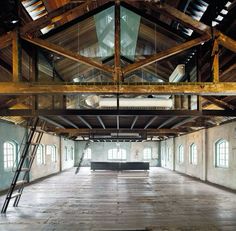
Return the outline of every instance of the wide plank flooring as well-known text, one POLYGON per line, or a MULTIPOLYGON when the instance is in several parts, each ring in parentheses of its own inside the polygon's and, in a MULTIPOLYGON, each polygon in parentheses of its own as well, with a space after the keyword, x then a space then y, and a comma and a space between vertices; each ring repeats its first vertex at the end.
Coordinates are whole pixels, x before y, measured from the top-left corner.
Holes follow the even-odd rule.
MULTIPOLYGON (((80 230, 85 231, 90 230, 94 231, 111 230, 129 231, 138 230, 177 230, 181 231, 194 230, 236 230, 236 194, 201 182, 168 170, 161 168, 152 168, 147 172, 121 172, 123 173, 104 171, 90 172, 89 168, 82 168, 78 175, 74 175, 75 169, 70 170, 44 180, 38 183, 26 187, 18 208, 13 208, 10 204, 7 214, 0 216, 0 231, 34 231, 38 230, 49 231, 56 230, 69 231, 80 230)), ((0 200, 1 206, 5 197, 1 195, 0 200)))

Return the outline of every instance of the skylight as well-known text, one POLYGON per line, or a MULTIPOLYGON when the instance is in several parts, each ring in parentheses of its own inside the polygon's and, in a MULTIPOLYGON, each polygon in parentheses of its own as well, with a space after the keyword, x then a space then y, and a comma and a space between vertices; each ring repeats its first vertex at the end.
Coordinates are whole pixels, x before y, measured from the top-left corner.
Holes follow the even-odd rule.
MULTIPOLYGON (((43 1, 39 0, 40 1, 34 0, 25 0, 21 2, 23 3, 22 4, 30 16, 34 21, 48 14, 48 13, 44 5, 43 1)), ((53 26, 55 25, 51 24, 41 29, 41 32, 44 34, 48 32, 49 31, 55 27, 53 26)))
MULTIPOLYGON (((114 55, 114 38, 115 34, 114 11, 114 7, 111 7, 95 15, 94 18, 96 27, 96 31, 99 44, 99 57, 108 57, 114 55)), ((140 22, 141 17, 138 15, 123 7, 121 7, 121 21, 120 19, 121 26, 121 30, 120 34, 121 38, 120 45, 121 43, 121 54, 131 60, 134 60, 138 35, 139 28, 140 22)))

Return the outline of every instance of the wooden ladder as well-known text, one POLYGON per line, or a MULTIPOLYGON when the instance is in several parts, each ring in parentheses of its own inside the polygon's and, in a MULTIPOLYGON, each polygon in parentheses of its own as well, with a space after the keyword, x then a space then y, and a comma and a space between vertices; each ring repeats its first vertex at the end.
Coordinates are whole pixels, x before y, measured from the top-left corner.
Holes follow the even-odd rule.
POLYGON ((36 155, 37 151, 37 149, 41 141, 44 132, 43 130, 45 126, 45 122, 41 122, 37 117, 31 120, 30 124, 30 128, 26 133, 22 141, 20 149, 18 153, 20 154, 20 158, 15 171, 12 181, 2 208, 1 213, 6 213, 10 200, 14 198, 15 200, 13 204, 14 207, 17 207, 19 203, 22 194, 25 186, 28 183, 29 179, 29 173, 36 155), (19 180, 20 176, 22 176, 22 180, 19 180))

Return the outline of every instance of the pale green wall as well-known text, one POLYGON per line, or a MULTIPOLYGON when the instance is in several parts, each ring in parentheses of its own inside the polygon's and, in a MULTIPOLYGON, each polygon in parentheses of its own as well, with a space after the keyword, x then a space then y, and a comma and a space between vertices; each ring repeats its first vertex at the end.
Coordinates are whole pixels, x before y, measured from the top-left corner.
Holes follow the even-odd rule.
MULTIPOLYGON (((64 149, 66 145, 70 152, 72 147, 74 147, 75 141, 67 140, 63 138, 56 136, 50 134, 44 133, 41 143, 43 146, 43 151, 45 155, 45 160, 46 160, 45 164, 41 165, 37 165, 36 160, 35 159, 31 169, 30 176, 30 181, 43 177, 48 176, 54 173, 60 172, 60 170, 64 170, 70 168, 74 166, 74 158, 72 161, 70 158, 70 153, 68 156, 68 161, 65 161, 64 154, 65 156, 64 149), (51 162, 51 156, 46 153, 46 149, 47 145, 56 145, 56 162, 51 162)), ((14 172, 10 170, 8 171, 4 170, 3 153, 3 143, 6 141, 14 141, 19 147, 25 134, 26 129, 18 125, 15 125, 11 123, 7 123, 0 120, 0 191, 6 189, 10 186, 11 180, 12 182, 14 172)))
POLYGON ((0 121, 0 190, 3 190, 8 188, 13 177, 13 174, 14 172, 10 170, 4 170, 3 148, 3 143, 7 141, 12 141, 16 143, 18 148, 19 148, 20 145, 23 137, 25 133, 25 128, 23 128, 13 124, 0 121))
MULTIPOLYGON (((152 149, 152 154, 153 158, 150 162, 150 166, 158 166, 159 163, 158 158, 159 142, 137 142, 133 143, 129 142, 122 142, 119 144, 121 149, 125 149, 127 152, 127 160, 125 161, 143 161, 143 149, 147 147, 153 148, 152 149)), ((95 161, 108 161, 107 157, 108 155, 108 150, 117 147, 115 142, 94 142, 89 144, 92 151, 92 160, 95 161)), ((86 142, 82 141, 83 142, 77 142, 76 145, 76 163, 77 165, 84 149, 86 142)), ((82 166, 89 166, 89 161, 84 160, 82 166)))

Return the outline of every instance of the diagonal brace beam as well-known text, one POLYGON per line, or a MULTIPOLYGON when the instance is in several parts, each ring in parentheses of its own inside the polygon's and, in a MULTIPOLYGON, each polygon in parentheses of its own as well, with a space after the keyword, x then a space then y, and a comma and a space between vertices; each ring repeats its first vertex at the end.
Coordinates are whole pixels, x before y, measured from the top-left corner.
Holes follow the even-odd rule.
POLYGON ((210 36, 205 34, 205 35, 202 36, 184 43, 180 44, 176 46, 160 52, 145 59, 146 60, 139 61, 135 63, 129 65, 123 69, 124 74, 127 74, 136 70, 142 68, 155 62, 160 61, 164 59, 179 53, 189 49, 200 44, 209 40, 210 40, 211 37, 210 36))
POLYGON ((21 38, 28 42, 37 46, 45 49, 58 54, 66 58, 68 58, 74 61, 82 63, 93 67, 100 70, 108 73, 112 73, 113 71, 113 69, 108 66, 92 60, 92 59, 86 57, 79 54, 77 54, 69 50, 57 45, 41 39, 37 38, 31 39, 25 36, 21 36, 21 38))

